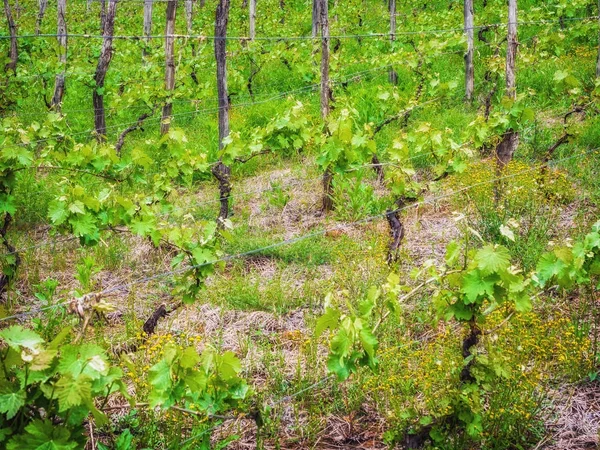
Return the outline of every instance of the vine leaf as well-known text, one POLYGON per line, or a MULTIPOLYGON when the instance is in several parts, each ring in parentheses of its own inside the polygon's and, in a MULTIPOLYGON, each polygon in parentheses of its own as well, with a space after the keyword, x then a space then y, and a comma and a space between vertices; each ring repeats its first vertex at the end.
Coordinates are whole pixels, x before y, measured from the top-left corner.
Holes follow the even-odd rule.
POLYGON ((59 403, 60 411, 65 411, 70 408, 84 404, 84 399, 91 397, 91 378, 86 375, 81 375, 75 378, 70 373, 60 378, 55 385, 56 393, 59 403))
POLYGON ((17 351, 22 347, 33 351, 37 350, 40 344, 43 343, 43 339, 39 335, 32 331, 24 328, 18 325, 16 325, 7 329, 0 331, 0 338, 4 339, 7 344, 12 348, 17 351))
POLYGON ((39 420, 35 420, 25 427, 25 434, 13 437, 7 444, 7 450, 19 450, 23 449, 38 450, 73 450, 79 447, 78 443, 70 440, 71 435, 68 429, 63 426, 58 426, 47 420, 39 420))
POLYGON ((236 377, 241 370, 241 364, 240 360, 236 357, 234 353, 229 350, 219 357, 219 376, 224 380, 228 380, 236 377))
POLYGON ((15 416, 19 409, 25 405, 26 396, 25 391, 19 391, 21 390, 13 391, 9 386, 5 386, 0 389, 0 412, 6 414, 6 419, 11 419, 15 416))
POLYGON ((487 245, 478 250, 474 260, 477 262, 477 266, 481 271, 483 275, 488 275, 492 273, 496 273, 502 270, 506 270, 510 265, 510 253, 505 247, 499 246, 487 245))
POLYGON ((315 334, 317 338, 327 329, 335 329, 337 326, 340 318, 340 314, 339 310, 332 308, 327 308, 325 314, 318 319, 315 330, 315 334))
POLYGON ((495 279, 491 278, 485 278, 480 270, 474 270, 463 277, 461 291, 465 294, 466 298, 465 304, 475 303, 477 301, 478 297, 486 294, 492 296, 494 292, 495 279))

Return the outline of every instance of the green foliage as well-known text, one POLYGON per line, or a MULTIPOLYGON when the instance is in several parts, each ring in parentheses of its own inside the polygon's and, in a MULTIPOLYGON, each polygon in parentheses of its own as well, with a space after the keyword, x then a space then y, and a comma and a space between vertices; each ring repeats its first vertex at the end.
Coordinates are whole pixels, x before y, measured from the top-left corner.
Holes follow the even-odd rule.
POLYGON ((543 254, 537 266, 537 271, 535 277, 536 282, 542 287, 555 283, 566 289, 571 289, 576 285, 582 285, 590 283, 597 279, 599 282, 594 289, 600 289, 600 221, 593 225, 592 230, 585 238, 569 246, 557 247, 551 252, 543 254))
POLYGON ((124 397, 129 398, 126 388, 121 380, 122 372, 119 368, 110 366, 102 349, 91 344, 73 345, 62 344, 70 332, 67 328, 57 335, 53 341, 47 342, 34 332, 19 326, 13 326, 0 331, 0 338, 7 346, 0 354, 0 367, 2 371, 0 379, 0 410, 2 423, 11 430, 2 436, 7 448, 41 448, 74 449, 83 445, 83 424, 90 412, 99 427, 108 422, 106 416, 95 404, 95 400, 106 402, 109 396, 118 392, 124 397), (56 426, 57 419, 62 425, 56 426))
POLYGON ((377 198, 374 188, 368 183, 363 181, 360 176, 353 178, 346 176, 337 176, 334 181, 334 202, 337 206, 335 213, 336 217, 341 221, 347 221, 351 222, 356 221, 362 218, 379 214, 384 208, 385 198, 381 199, 377 198))
POLYGON ((396 275, 391 274, 382 289, 371 287, 364 298, 360 300, 356 306, 352 305, 347 297, 348 293, 344 291, 340 292, 340 298, 336 305, 336 297, 329 293, 325 300, 325 313, 317 320, 314 337, 318 339, 327 329, 334 334, 329 341, 330 350, 327 365, 329 371, 335 374, 340 381, 346 380, 362 366, 367 367, 374 371, 378 365, 378 360, 376 354, 378 346, 378 340, 374 333, 384 317, 383 308, 388 307, 394 314, 398 310, 396 297, 400 289, 399 284, 399 279, 396 275), (341 298, 346 308, 342 308, 341 298))

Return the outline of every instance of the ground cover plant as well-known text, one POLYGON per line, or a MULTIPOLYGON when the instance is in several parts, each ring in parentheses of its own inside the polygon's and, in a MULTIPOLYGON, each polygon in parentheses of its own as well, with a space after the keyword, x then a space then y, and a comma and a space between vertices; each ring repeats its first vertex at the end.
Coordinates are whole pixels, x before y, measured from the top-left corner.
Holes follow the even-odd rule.
POLYGON ((599 446, 600 286, 600 20, 597 0, 471 0, 457 1, 305 0, 5 0, 0 29, 0 268, 0 449, 193 449, 292 448, 587 449, 599 446))

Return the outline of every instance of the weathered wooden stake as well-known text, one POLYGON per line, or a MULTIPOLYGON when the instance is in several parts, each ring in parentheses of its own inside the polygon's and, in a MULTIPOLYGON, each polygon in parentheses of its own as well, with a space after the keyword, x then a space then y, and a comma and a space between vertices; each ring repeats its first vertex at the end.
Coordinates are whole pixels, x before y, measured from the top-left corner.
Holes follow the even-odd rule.
POLYGON ((16 74, 16 68, 18 60, 18 56, 17 33, 16 25, 13 18, 11 8, 8 0, 4 0, 4 5, 5 13, 7 20, 9 30, 10 38, 9 60, 6 64, 4 68, 5 72, 11 71, 16 74))
POLYGON ((467 51, 465 55, 465 99, 470 102, 473 98, 474 88, 474 19, 473 0, 464 0, 464 23, 465 33, 467 37, 467 51))
POLYGON ((187 33, 188 35, 192 34, 193 24, 193 0, 185 0, 185 13, 186 17, 187 33))
POLYGON ((153 0, 144 0, 143 19, 143 33, 145 37, 145 45, 142 56, 145 57, 148 53, 148 47, 150 43, 151 39, 152 31, 152 22, 153 0))
POLYGON ((47 8, 48 0, 39 0, 39 9, 38 16, 36 20, 36 27, 35 31, 36 35, 40 34, 41 25, 47 8))
POLYGON ((249 0, 249 36, 250 40, 254 40, 255 39, 256 29, 256 0, 249 0))
MULTIPOLYGON (((396 0, 389 0, 390 24, 390 42, 392 46, 396 38, 396 0)), ((395 70, 391 67, 389 74, 389 79, 392 84, 396 85, 398 81, 398 76, 395 70)))
MULTIPOLYGON (((319 24, 321 31, 321 115, 325 125, 330 112, 330 107, 331 89, 329 73, 330 44, 328 10, 328 0, 319 0, 319 4, 318 9, 320 13, 319 18, 319 24)), ((330 167, 327 167, 323 176, 323 193, 322 208, 324 212, 331 211, 334 207, 332 195, 333 195, 333 172, 330 167)))
POLYGON ((55 110, 60 110, 65 88, 65 74, 67 59, 67 34, 66 19, 65 21, 67 1, 65 0, 57 0, 57 38, 59 45, 59 59, 62 69, 61 73, 57 74, 55 78, 55 88, 51 103, 51 107, 55 110))
POLYGON ((598 23, 599 27, 598 38, 598 53, 596 69, 596 77, 600 79, 600 0, 598 0, 598 11, 597 9, 598 15, 598 23))
MULTIPOLYGON (((166 63, 165 70, 165 90, 169 93, 173 91, 175 84, 175 71, 174 48, 175 39, 174 35, 175 31, 175 24, 177 0, 169 0, 167 4, 166 13, 165 46, 165 59, 166 63)), ((172 100, 169 98, 163 107, 161 123, 161 134, 169 133, 172 110, 172 100)))
MULTIPOLYGON (((229 102, 227 84, 226 45, 227 28, 230 8, 230 0, 219 0, 216 12, 214 49, 217 66, 217 79, 218 105, 219 147, 221 150, 224 146, 224 139, 229 136, 229 102)), ((229 216, 229 198, 231 190, 230 179, 231 169, 220 160, 212 169, 212 173, 219 183, 220 197, 220 210, 218 218, 219 226, 222 226, 223 222, 229 216)))
POLYGON ((280 23, 283 24, 285 23, 285 0, 279 0, 279 4, 282 14, 282 16, 280 20, 280 23))
POLYGON ((112 44, 114 31, 114 23, 117 4, 118 0, 109 0, 109 3, 104 22, 103 36, 103 42, 99 59, 95 75, 95 81, 96 85, 93 94, 93 103, 95 122, 96 139, 100 142, 106 142, 106 125, 104 103, 104 85, 106 73, 112 58, 113 50, 112 44))
POLYGON ((319 29, 320 13, 320 8, 321 0, 313 0, 312 11, 312 37, 315 38, 317 37, 319 29))
POLYGON ((107 16, 106 5, 106 0, 99 0, 101 8, 100 11, 100 28, 101 32, 104 32, 106 23, 107 16))
MULTIPOLYGON (((517 0, 509 0, 508 35, 506 62, 506 95, 510 98, 516 100, 516 58, 518 49, 517 30, 517 22, 518 18, 517 11, 517 0)), ((519 133, 511 129, 505 133, 502 140, 498 145, 496 149, 497 162, 499 169, 502 169, 511 161, 519 143, 519 133)))

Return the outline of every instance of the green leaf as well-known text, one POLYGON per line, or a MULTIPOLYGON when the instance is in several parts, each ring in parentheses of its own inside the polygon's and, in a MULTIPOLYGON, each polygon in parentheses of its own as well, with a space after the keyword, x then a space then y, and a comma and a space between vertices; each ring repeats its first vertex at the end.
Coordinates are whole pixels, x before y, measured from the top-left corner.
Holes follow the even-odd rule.
POLYGON ((518 295, 514 298, 515 305, 515 309, 519 312, 528 312, 532 310, 532 304, 530 296, 525 293, 518 295))
POLYGON ((378 340, 372 333, 369 329, 364 328, 360 331, 359 338, 365 351, 368 355, 371 360, 375 357, 375 352, 377 348, 378 344, 378 340))
POLYGON ((184 378, 185 383, 189 386, 190 390, 195 393, 203 392, 206 388, 208 379, 205 373, 200 371, 194 370, 188 370, 184 378))
POLYGON ((459 243, 455 241, 451 241, 446 248, 446 253, 445 258, 446 264, 450 267, 454 266, 460 256, 461 247, 460 247, 459 243))
POLYGON ((320 337, 323 332, 327 329, 335 329, 338 325, 340 317, 340 313, 337 309, 331 308, 327 308, 325 314, 318 319, 315 330, 315 336, 316 338, 320 337))
POLYGON ((91 379, 97 379, 108 372, 108 365, 104 356, 103 350, 98 346, 91 344, 84 344, 82 345, 66 345, 61 348, 61 354, 58 366, 58 372, 63 375, 71 374, 73 377, 77 377, 81 374, 85 374, 91 377, 91 379))
POLYGON ((132 447, 133 437, 129 429, 125 429, 118 438, 115 443, 115 450, 130 450, 134 447, 132 447))
POLYGON ((65 426, 61 425, 56 425, 48 420, 41 421, 38 418, 25 427, 25 434, 13 437, 7 444, 7 450, 73 450, 79 447, 79 444, 71 439, 71 434, 65 426))
POLYGON ((20 347, 26 348, 30 350, 35 350, 39 348, 40 344, 44 342, 42 338, 39 335, 32 331, 24 328, 18 325, 15 325, 1 331, 0 332, 0 338, 4 339, 7 344, 16 351, 20 350, 20 347))
POLYGON ((200 361, 200 357, 195 348, 193 347, 187 347, 182 353, 180 358, 179 363, 182 368, 192 368, 197 365, 200 361))
POLYGON ((147 218, 143 220, 132 221, 130 226, 131 232, 139 236, 145 237, 153 231, 156 227, 154 222, 151 218, 147 218))
POLYGON ((61 377, 55 384, 55 390, 59 403, 60 411, 65 411, 73 407, 83 405, 86 399, 91 399, 91 378, 85 375, 81 375, 77 377, 73 377, 70 373, 61 377))
POLYGON ((473 316, 473 311, 469 308, 461 301, 457 301, 457 302, 450 306, 449 311, 451 315, 450 317, 454 316, 457 320, 462 321, 466 321, 470 320, 473 316))
POLYGON ((15 416, 19 409, 25 405, 26 395, 25 390, 19 390, 17 386, 12 388, 9 386, 2 386, 0 389, 0 412, 6 414, 6 419, 11 419, 15 416))
POLYGON ((172 384, 171 373, 171 367, 169 363, 164 359, 163 359, 152 367, 149 371, 148 379, 150 384, 158 391, 165 391, 171 388, 172 384))
POLYGON ((486 295, 493 296, 494 292, 494 286, 496 280, 488 278, 482 276, 482 272, 476 269, 464 275, 462 281, 461 292, 465 294, 466 298, 465 304, 475 303, 480 296, 486 295))
POLYGON ((536 275, 538 280, 542 287, 560 273, 567 267, 565 263, 556 257, 555 253, 544 253, 541 257, 537 265, 536 270, 537 271, 536 275))
POLYGON ((236 377, 241 370, 242 369, 240 360, 236 357, 234 353, 229 350, 218 357, 218 369, 220 378, 227 380, 236 377))
POLYGON ((69 222, 73 228, 73 234, 78 237, 86 236, 90 236, 94 237, 99 235, 99 230, 95 223, 95 217, 91 214, 85 214, 72 219, 69 222))
POLYGON ((4 195, 0 195, 0 213, 7 213, 11 215, 14 215, 16 211, 15 199, 14 196, 3 194, 4 195))
POLYGON ((54 225, 60 225, 64 223, 68 216, 68 213, 65 206, 64 202, 54 201, 50 203, 48 215, 54 225))
POLYGON ((508 269, 510 265, 510 253, 505 247, 500 246, 487 245, 476 252, 475 260, 479 269, 480 269, 483 275, 487 275, 492 273, 496 273, 499 271, 508 269))
POLYGON ((28 166, 32 163, 33 159, 33 153, 24 147, 20 146, 5 146, 0 153, 1 157, 10 160, 14 160, 24 166, 28 166))
POLYGON ((48 345, 47 348, 50 350, 58 350, 60 346, 64 341, 66 338, 70 333, 73 327, 67 326, 60 331, 48 345))
POLYGON ((191 251, 193 256, 195 265, 199 265, 207 263, 213 260, 214 256, 212 252, 208 249, 201 247, 197 247, 191 251))
POLYGON ((336 375, 339 381, 344 381, 349 377, 351 373, 348 367, 342 363, 342 359, 338 355, 334 354, 330 354, 330 355, 327 361, 327 366, 328 370, 336 375))

